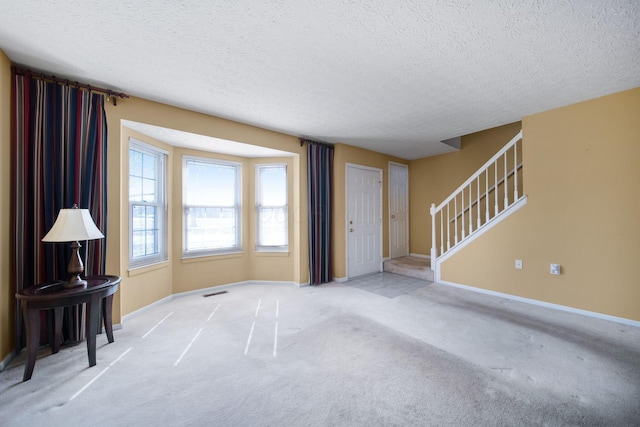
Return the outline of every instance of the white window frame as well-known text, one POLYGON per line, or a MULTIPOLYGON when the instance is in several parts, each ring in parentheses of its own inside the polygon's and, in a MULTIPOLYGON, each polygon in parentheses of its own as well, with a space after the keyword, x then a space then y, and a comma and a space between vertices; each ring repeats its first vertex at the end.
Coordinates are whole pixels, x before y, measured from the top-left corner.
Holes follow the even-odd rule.
MULTIPOLYGON (((242 252, 242 163, 212 158, 207 158, 192 156, 183 156, 183 228, 183 237, 182 254, 183 258, 190 258, 216 255, 238 253, 242 252), (235 178, 236 182, 235 191, 235 204, 231 206, 203 205, 191 206, 187 204, 188 187, 187 189, 188 166, 190 162, 195 162, 206 165, 217 166, 231 167, 235 168, 235 178), (188 225, 189 208, 235 208, 235 235, 236 245, 232 246, 203 248, 187 250, 189 236, 188 225)), ((216 183, 212 181, 211 186, 212 190, 216 188, 216 183)))
POLYGON ((128 190, 129 218, 129 267, 133 269, 163 262, 168 260, 168 247, 167 237, 168 233, 167 214, 167 160, 168 152, 130 137, 129 142, 129 164, 128 169, 129 187, 131 184, 131 150, 136 151, 141 153, 146 156, 154 157, 156 164, 155 186, 154 191, 156 197, 156 201, 132 201, 131 196, 130 187, 128 190), (134 256, 134 217, 133 213, 136 206, 155 207, 157 212, 156 223, 156 228, 152 229, 157 231, 156 239, 157 251, 150 253, 146 253, 143 255, 134 256))
POLYGON ((256 252, 288 252, 289 245, 288 244, 288 172, 286 163, 268 163, 266 164, 256 164, 255 169, 255 212, 256 218, 255 222, 256 248, 256 252), (276 206, 264 205, 262 203, 261 174, 261 170, 271 168, 284 168, 285 174, 285 204, 276 206), (283 209, 284 225, 284 241, 287 242, 283 245, 260 245, 261 235, 260 221, 261 211, 263 208, 274 209, 283 209))

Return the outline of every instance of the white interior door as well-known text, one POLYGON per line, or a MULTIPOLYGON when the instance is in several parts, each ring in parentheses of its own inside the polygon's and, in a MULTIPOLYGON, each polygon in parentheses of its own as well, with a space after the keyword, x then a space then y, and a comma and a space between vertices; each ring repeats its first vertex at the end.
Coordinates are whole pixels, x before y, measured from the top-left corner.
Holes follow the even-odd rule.
POLYGON ((409 252, 409 244, 408 185, 408 166, 397 163, 389 163, 389 223, 390 259, 407 256, 409 252))
POLYGON ((382 255, 381 251, 382 231, 382 209, 381 194, 382 170, 357 165, 347 164, 347 187, 346 191, 347 205, 347 260, 348 278, 381 271, 382 255))

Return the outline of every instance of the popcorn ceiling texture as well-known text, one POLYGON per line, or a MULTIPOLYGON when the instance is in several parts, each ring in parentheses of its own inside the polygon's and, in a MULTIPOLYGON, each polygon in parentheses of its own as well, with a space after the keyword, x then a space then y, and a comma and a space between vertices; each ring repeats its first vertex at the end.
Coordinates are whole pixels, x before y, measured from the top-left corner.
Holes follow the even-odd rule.
POLYGON ((283 132, 331 142, 342 142, 410 159, 451 151, 441 140, 520 120, 525 115, 640 86, 640 4, 636 0, 534 1, 430 1, 342 0, 202 1, 146 0, 131 2, 69 0, 31 1, 0 0, 0 48, 17 64, 71 78, 107 86, 138 96, 283 132))

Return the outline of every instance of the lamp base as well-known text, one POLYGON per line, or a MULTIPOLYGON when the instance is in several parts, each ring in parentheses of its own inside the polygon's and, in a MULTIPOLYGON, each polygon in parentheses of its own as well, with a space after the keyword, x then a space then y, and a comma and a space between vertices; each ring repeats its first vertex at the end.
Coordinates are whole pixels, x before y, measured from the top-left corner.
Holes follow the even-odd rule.
POLYGON ((64 288, 70 288, 83 287, 83 288, 87 286, 87 281, 80 278, 79 275, 71 276, 70 280, 68 281, 63 284, 64 288))
POLYGON ((81 246, 78 241, 73 241, 71 244, 72 254, 68 266, 68 273, 71 275, 68 281, 64 283, 64 288, 87 287, 87 281, 80 278, 80 274, 84 271, 84 266, 81 258, 79 254, 78 250, 81 246))

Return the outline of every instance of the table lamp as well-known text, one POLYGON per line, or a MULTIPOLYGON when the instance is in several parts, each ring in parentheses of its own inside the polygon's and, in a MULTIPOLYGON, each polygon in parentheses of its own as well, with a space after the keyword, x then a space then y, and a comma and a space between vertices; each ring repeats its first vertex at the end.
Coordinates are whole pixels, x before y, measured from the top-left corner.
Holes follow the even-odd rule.
POLYGON ((84 266, 78 250, 81 246, 78 241, 80 241, 104 238, 104 236, 94 223, 88 209, 79 209, 75 203, 71 209, 61 209, 55 222, 52 227, 42 240, 44 242, 71 242, 72 255, 68 265, 69 280, 63 284, 65 287, 70 288, 78 286, 86 287, 87 281, 80 278, 80 274, 84 271, 84 266))

